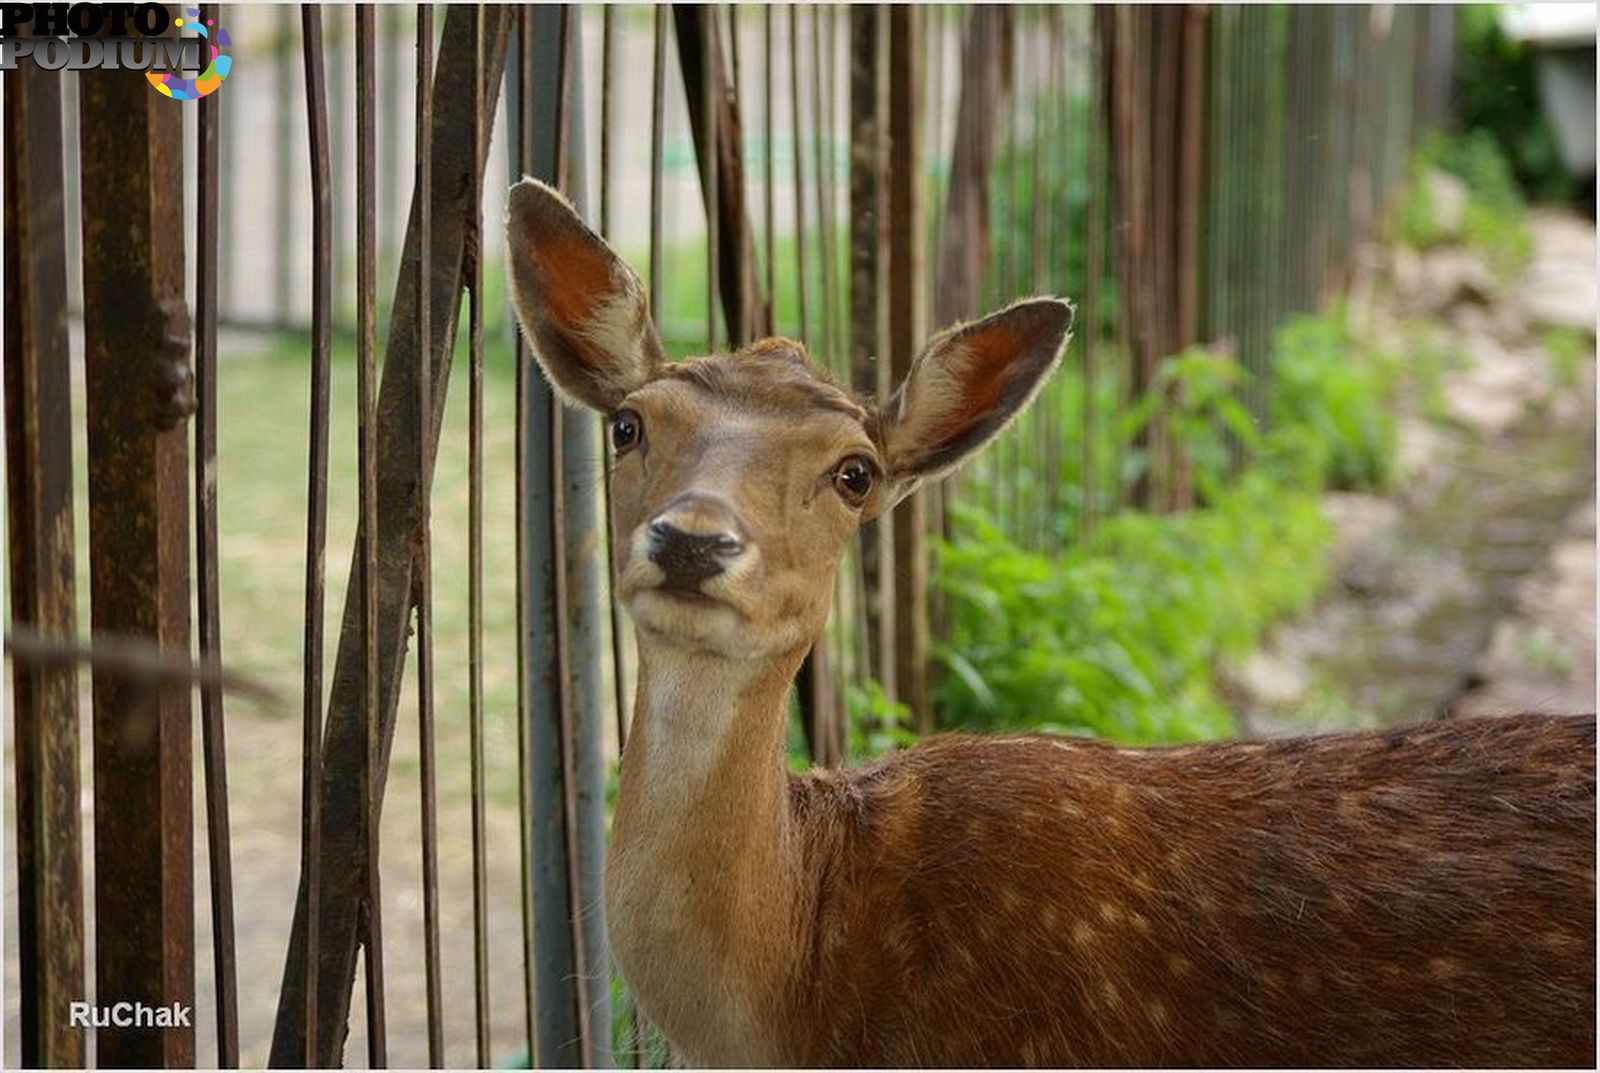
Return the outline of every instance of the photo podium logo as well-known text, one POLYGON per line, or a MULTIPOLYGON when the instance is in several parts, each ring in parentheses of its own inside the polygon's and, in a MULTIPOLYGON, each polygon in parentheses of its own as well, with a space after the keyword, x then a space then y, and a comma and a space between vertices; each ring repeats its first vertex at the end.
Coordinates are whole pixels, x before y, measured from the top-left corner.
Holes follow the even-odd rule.
POLYGON ((183 8, 184 15, 174 19, 163 4, 40 3, 36 4, 0 3, 0 70, 13 70, 24 57, 43 70, 129 69, 143 71, 151 86, 167 97, 181 101, 196 100, 217 91, 232 69, 228 31, 210 19, 202 19, 198 8, 183 8), (192 31, 199 36, 164 36, 172 29, 192 31))

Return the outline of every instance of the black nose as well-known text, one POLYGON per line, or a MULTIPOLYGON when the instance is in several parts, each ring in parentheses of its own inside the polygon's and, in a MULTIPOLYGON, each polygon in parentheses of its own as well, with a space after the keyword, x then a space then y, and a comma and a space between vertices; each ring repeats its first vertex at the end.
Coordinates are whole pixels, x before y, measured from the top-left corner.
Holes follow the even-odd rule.
POLYGON ((702 581, 722 572, 728 560, 743 552, 743 543, 731 533, 725 532, 704 535, 688 533, 665 521, 657 521, 650 525, 650 559, 660 567, 664 575, 662 587, 688 592, 697 592, 702 581))

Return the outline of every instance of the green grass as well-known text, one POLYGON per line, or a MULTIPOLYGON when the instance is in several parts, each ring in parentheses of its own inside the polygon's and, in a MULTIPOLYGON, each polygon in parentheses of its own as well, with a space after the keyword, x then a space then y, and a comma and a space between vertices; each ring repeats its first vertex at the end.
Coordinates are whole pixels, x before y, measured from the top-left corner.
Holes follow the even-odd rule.
MULTIPOLYGON (((287 340, 266 354, 222 359, 219 378, 218 418, 220 563, 225 654, 230 664, 276 688, 287 702, 282 708, 262 711, 267 717, 298 718, 302 671, 310 371, 306 348, 287 340)), ((499 354, 486 364, 484 383, 484 692, 491 793, 500 800, 515 800, 516 675, 514 578, 515 558, 514 473, 514 382, 509 355, 499 354)), ((467 425, 466 356, 461 352, 449 389, 433 494, 434 636, 439 745, 442 755, 465 755, 468 702, 467 489, 467 425)), ((358 510, 355 360, 352 346, 337 345, 333 354, 329 468, 325 668, 331 682, 358 510)), ((441 763, 441 792, 465 792, 467 764, 441 763)), ((408 667, 400 726, 409 726, 414 708, 415 673, 408 667)), ((397 770, 411 763, 409 750, 396 750, 397 770)))

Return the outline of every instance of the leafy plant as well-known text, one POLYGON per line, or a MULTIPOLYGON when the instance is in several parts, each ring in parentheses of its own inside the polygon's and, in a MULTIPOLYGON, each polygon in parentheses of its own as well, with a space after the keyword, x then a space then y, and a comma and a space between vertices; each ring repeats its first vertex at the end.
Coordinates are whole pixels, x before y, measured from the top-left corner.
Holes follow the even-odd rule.
POLYGON ((1203 504, 1215 501, 1232 475, 1235 444, 1253 455, 1263 447, 1261 433, 1247 406, 1241 401, 1244 384, 1249 374, 1231 354, 1197 345, 1165 361, 1160 367, 1155 387, 1124 415, 1123 434, 1128 443, 1160 412, 1168 433, 1180 446, 1190 464, 1195 487, 1203 504))
POLYGON ((861 683, 849 683, 845 700, 850 733, 849 754, 854 759, 870 759, 915 743, 917 736, 910 728, 913 724, 913 713, 905 704, 889 699, 881 683, 873 678, 861 683))
POLYGON ((1200 739, 1228 733, 1233 719, 1216 694, 1213 669, 1219 658, 1248 651, 1271 621, 1307 605, 1323 583, 1320 565, 1329 535, 1314 494, 1290 490, 1265 470, 1255 470, 1206 509, 1172 515, 1120 514, 1057 561, 1019 549, 972 508, 958 510, 959 538, 938 548, 938 583, 946 596, 950 638, 933 652, 944 667, 934 704, 948 726, 984 729, 1039 728, 1146 742, 1200 739))
POLYGON ((1394 361, 1378 353, 1363 352, 1341 312, 1327 315, 1292 317, 1277 333, 1270 392, 1270 410, 1274 429, 1305 429, 1306 435, 1289 434, 1301 448, 1311 452, 1311 461, 1330 487, 1373 491, 1387 486, 1393 477, 1397 432, 1390 407, 1398 368, 1394 361))
MULTIPOLYGON (((943 669, 933 703, 947 726, 990 730, 1028 728, 1090 734, 1134 742, 1188 740, 1226 734, 1233 718, 1217 692, 1214 667, 1251 650, 1273 623, 1308 606, 1322 589, 1331 531, 1318 502, 1323 487, 1378 489, 1391 479, 1397 434, 1390 410, 1402 375, 1397 360, 1364 344, 1337 308, 1326 315, 1294 318, 1276 336, 1269 389, 1270 429, 1263 432, 1240 399, 1247 374, 1230 355, 1194 348, 1167 361, 1150 395, 1131 406, 1097 449, 1114 454, 1161 408, 1168 429, 1190 458, 1201 507, 1178 514, 1118 513, 1055 559, 1023 549, 969 496, 954 511, 955 537, 937 549, 935 583, 944 597, 948 635, 932 652, 943 669)), ((1085 400, 1082 380, 1066 369, 1062 396, 1078 413, 1085 400)), ((1078 500, 1067 487, 1061 497, 1064 525, 1077 523, 1078 500)), ((1064 483, 1081 477, 1081 462, 1074 451, 1061 470, 1064 483)), ((1113 393, 1094 400, 1103 416, 1116 413, 1113 393)))
POLYGON ((1457 58, 1453 90, 1456 116, 1463 129, 1481 132, 1509 165, 1507 172, 1521 192, 1537 200, 1566 200, 1574 196, 1574 183, 1562 164, 1554 132, 1542 108, 1537 91, 1533 53, 1526 46, 1510 40, 1500 29, 1498 5, 1461 5, 1457 10, 1457 58))

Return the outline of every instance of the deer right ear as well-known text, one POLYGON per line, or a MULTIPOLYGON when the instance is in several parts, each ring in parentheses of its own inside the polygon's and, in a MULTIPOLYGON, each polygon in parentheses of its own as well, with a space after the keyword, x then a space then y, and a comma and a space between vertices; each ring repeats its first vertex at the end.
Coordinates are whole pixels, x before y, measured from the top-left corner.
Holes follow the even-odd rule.
POLYGON ((645 292, 636 275, 580 218, 559 192, 534 179, 525 179, 511 188, 508 200, 507 234, 514 304, 521 326, 544 373, 560 394, 570 402, 606 412, 614 409, 628 394, 651 380, 664 362, 663 351, 649 313, 645 292))

